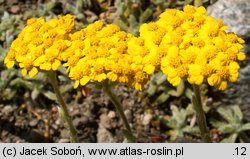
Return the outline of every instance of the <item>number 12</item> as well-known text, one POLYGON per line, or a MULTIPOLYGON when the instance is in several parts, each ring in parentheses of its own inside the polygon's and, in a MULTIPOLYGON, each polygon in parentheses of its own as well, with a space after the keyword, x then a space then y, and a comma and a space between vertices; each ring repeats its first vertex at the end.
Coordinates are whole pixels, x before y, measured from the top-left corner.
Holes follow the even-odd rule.
POLYGON ((237 147, 235 149, 236 151, 236 155, 246 155, 246 147, 240 147, 242 148, 237 147))

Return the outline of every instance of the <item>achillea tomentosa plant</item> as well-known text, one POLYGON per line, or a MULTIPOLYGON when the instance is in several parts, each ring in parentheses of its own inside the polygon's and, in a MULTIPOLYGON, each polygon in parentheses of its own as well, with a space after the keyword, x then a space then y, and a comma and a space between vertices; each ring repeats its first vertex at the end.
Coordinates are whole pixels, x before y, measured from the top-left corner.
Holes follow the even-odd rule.
POLYGON ((243 48, 244 39, 239 38, 235 33, 228 33, 225 31, 228 27, 224 25, 221 20, 216 20, 211 17, 206 15, 206 11, 204 7, 200 7, 196 8, 192 6, 189 5, 185 6, 183 12, 175 9, 170 9, 161 14, 159 20, 144 24, 140 27, 140 39, 145 43, 141 47, 139 42, 137 46, 133 45, 132 47, 140 47, 141 49, 134 49, 134 54, 138 54, 146 49, 147 51, 143 59, 145 63, 144 71, 150 74, 159 69, 167 76, 167 80, 173 85, 176 86, 180 84, 181 80, 186 80, 193 85, 194 93, 192 99, 193 104, 197 114, 197 119, 203 141, 206 142, 211 142, 211 140, 207 127, 204 111, 203 112, 199 87, 203 82, 207 81, 208 84, 220 90, 225 90, 227 87, 227 81, 236 82, 238 77, 238 71, 240 67, 237 61, 241 61, 245 59, 245 54, 239 51, 243 48))
POLYGON ((69 73, 70 78, 75 81, 74 87, 76 88, 80 85, 85 85, 89 82, 98 82, 102 84, 104 89, 109 96, 121 116, 126 127, 124 134, 130 142, 135 142, 135 138, 132 134, 129 124, 125 116, 120 103, 116 96, 111 92, 108 80, 112 82, 124 83, 138 90, 142 90, 143 87, 148 80, 150 75, 143 71, 143 67, 138 67, 138 63, 133 56, 127 53, 127 43, 133 36, 125 32, 121 31, 119 27, 115 25, 111 24, 105 26, 101 21, 98 21, 85 28, 71 35, 71 40, 72 44, 62 55, 63 58, 68 60, 64 65, 69 73))
POLYGON ((77 141, 76 132, 74 128, 65 104, 62 99, 59 91, 56 79, 55 72, 62 62, 66 68, 70 78, 75 81, 74 87, 76 88, 80 85, 85 85, 90 82, 101 83, 121 116, 126 128, 124 134, 131 143, 136 141, 124 114, 119 101, 110 89, 110 82, 124 83, 137 90, 142 90, 149 78, 155 71, 160 70, 167 76, 167 80, 176 87, 183 80, 187 80, 194 87, 193 104, 197 114, 197 119, 203 141, 206 142, 211 142, 200 97, 199 85, 206 81, 212 86, 220 90, 226 89, 228 81, 235 82, 238 77, 239 63, 237 62, 245 59, 245 54, 239 51, 243 48, 243 40, 233 33, 229 33, 225 32, 226 27, 220 20, 216 20, 211 17, 206 15, 206 11, 204 7, 195 8, 189 5, 184 7, 183 11, 172 9, 168 10, 160 15, 160 19, 157 21, 143 24, 140 28, 140 36, 136 37, 131 34, 121 31, 119 27, 113 24, 104 25, 101 21, 96 21, 80 31, 74 32, 74 20, 72 16, 68 15, 46 21, 42 18, 29 20, 27 25, 12 44, 9 52, 4 62, 8 68, 13 67, 15 62, 18 62, 24 76, 28 73, 31 78, 39 71, 47 72, 50 78, 62 108, 63 116, 71 132, 72 141, 77 141))
POLYGON ((11 45, 10 50, 5 58, 4 63, 8 68, 12 68, 16 61, 22 70, 22 75, 25 76, 28 74, 31 78, 35 76, 39 71, 47 73, 48 76, 54 89, 61 107, 58 107, 61 116, 65 122, 70 131, 71 141, 73 142, 77 142, 77 134, 76 130, 73 125, 68 110, 64 101, 60 93, 59 88, 57 83, 56 72, 55 72, 61 64, 62 61, 61 54, 68 46, 70 42, 69 40, 69 35, 74 29, 74 17, 70 15, 64 16, 59 16, 58 19, 52 19, 46 22, 44 18, 33 19, 28 20, 27 25, 18 36, 18 37, 11 45))
POLYGON ((142 29, 141 33, 145 38, 150 37, 154 43, 151 42, 151 48, 155 47, 162 57, 160 66, 163 73, 166 74, 168 81, 176 87, 182 80, 186 80, 193 85, 194 91, 193 99, 193 104, 197 114, 198 124, 200 128, 203 141, 208 142, 212 142, 206 125, 206 123, 204 112, 202 106, 199 87, 203 82, 207 81, 209 85, 213 86, 219 90, 223 90, 227 88, 227 81, 236 82, 238 75, 239 66, 238 61, 245 60, 245 54, 239 51, 243 48, 244 39, 243 40, 233 33, 229 33, 225 32, 226 27, 221 20, 216 20, 211 17, 206 15, 206 11, 204 7, 200 7, 196 8, 189 5, 184 7, 184 11, 180 11, 173 9, 171 9, 161 14, 159 20, 148 24, 144 24, 147 29, 142 29))

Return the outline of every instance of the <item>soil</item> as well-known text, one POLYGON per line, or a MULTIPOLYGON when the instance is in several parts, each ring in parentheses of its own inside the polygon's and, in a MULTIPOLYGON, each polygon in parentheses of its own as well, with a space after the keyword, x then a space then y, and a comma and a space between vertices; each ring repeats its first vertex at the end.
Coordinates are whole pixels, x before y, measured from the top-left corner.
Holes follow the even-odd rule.
MULTIPOLYGON (((55 103, 45 103, 49 107, 43 108, 37 103, 31 101, 27 101, 20 105, 15 105, 15 103, 20 103, 15 101, 10 105, 0 104, 0 118, 1 142, 60 142, 69 142, 68 130, 64 127, 63 122, 58 116, 58 105, 55 103)), ((73 118, 73 123, 78 131, 79 142, 123 142, 124 138, 122 132, 122 123, 112 104, 104 92, 93 87, 90 88, 84 88, 85 92, 87 89, 89 94, 85 97, 81 95, 77 97, 76 91, 65 95, 65 99, 66 99, 70 113, 73 118)), ((121 100, 125 114, 133 127, 132 128, 138 138, 138 142, 154 142, 165 141, 164 137, 160 132, 157 127, 152 127, 150 122, 154 115, 158 110, 148 104, 146 100, 140 97, 139 93, 130 89, 125 86, 119 86, 114 89, 118 96, 121 100), (146 114, 145 110, 152 112, 151 114, 146 114)))

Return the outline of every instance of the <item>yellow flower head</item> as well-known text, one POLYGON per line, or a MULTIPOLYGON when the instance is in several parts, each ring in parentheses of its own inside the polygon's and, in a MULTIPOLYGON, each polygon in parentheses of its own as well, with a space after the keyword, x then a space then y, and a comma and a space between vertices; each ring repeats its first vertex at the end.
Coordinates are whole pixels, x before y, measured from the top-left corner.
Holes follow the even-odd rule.
POLYGON ((43 18, 39 18, 35 19, 36 18, 29 19, 26 26, 18 36, 18 38, 14 40, 10 48, 10 50, 5 58, 4 63, 8 68, 12 68, 16 61, 19 65, 22 70, 22 74, 24 77, 27 73, 31 77, 35 76, 38 72, 39 69, 46 71, 53 70, 57 70, 60 65, 62 60, 61 55, 64 50, 67 49, 70 44, 69 38, 69 34, 74 30, 74 18, 70 14, 65 16, 60 16, 56 19, 52 19, 47 21, 43 18))
POLYGON ((128 54, 129 54, 134 57, 133 60, 133 68, 136 69, 140 68, 144 72, 148 74, 149 75, 153 74, 156 70, 160 68, 161 63, 161 59, 165 53, 163 50, 166 48, 164 45, 161 45, 163 37, 166 33, 166 28, 160 27, 157 23, 153 22, 149 22, 151 23, 146 23, 141 25, 140 30, 140 36, 131 38, 128 42, 128 54))
POLYGON ((149 78, 149 76, 142 69, 134 68, 133 66, 134 62, 134 56, 128 54, 127 48, 128 42, 132 37, 132 35, 125 32, 121 31, 119 27, 113 24, 109 24, 105 26, 101 21, 97 21, 81 30, 70 35, 71 39, 71 45, 66 49, 62 55, 62 58, 67 62, 63 65, 66 66, 69 73, 70 78, 75 81, 75 88, 80 85, 84 85, 91 81, 101 82, 105 80, 109 80, 113 82, 119 82, 127 84, 132 87, 140 91, 149 78))
POLYGON ((224 25, 222 21, 218 20, 206 15, 206 11, 204 7, 200 7, 196 8, 189 5, 185 6, 183 12, 175 9, 168 10, 160 15, 160 19, 155 22, 154 33, 146 32, 148 33, 142 36, 150 47, 155 47, 152 38, 161 37, 161 42, 156 47, 161 48, 163 57, 161 59, 161 69, 167 76, 168 81, 176 87, 182 79, 187 79, 189 83, 199 85, 205 81, 207 81, 209 85, 214 86, 219 90, 223 90, 227 88, 227 81, 234 82, 238 79, 239 63, 237 62, 245 59, 245 54, 239 51, 243 48, 244 39, 243 40, 233 33, 229 33, 224 30, 229 27, 224 25), (162 36, 162 28, 165 28, 165 32, 162 36))

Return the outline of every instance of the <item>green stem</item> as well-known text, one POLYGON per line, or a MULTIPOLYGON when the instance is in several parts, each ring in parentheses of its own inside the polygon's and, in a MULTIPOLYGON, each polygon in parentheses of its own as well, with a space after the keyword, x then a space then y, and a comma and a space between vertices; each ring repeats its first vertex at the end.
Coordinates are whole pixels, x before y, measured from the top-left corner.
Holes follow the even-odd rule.
POLYGON ((77 131, 73 125, 72 120, 69 114, 69 112, 65 103, 60 92, 56 76, 56 73, 53 71, 52 71, 48 73, 48 77, 50 78, 51 83, 53 87, 57 98, 59 103, 60 103, 61 107, 58 107, 59 111, 59 113, 61 117, 64 121, 69 129, 70 133, 70 140, 73 144, 74 143, 78 142, 77 135, 77 131))
POLYGON ((194 6, 197 7, 202 6, 203 3, 202 0, 194 0, 194 6))
POLYGON ((114 105, 120 116, 126 129, 124 132, 125 137, 127 138, 129 142, 135 143, 136 142, 136 138, 133 136, 130 126, 126 117, 123 111, 122 106, 118 99, 118 98, 115 94, 114 95, 110 89, 110 87, 108 83, 104 83, 103 86, 104 91, 106 92, 109 97, 111 101, 114 105))
POLYGON ((193 93, 192 99, 193 105, 196 112, 197 120, 201 135, 203 142, 210 143, 212 142, 207 126, 207 124, 204 111, 202 105, 200 90, 199 86, 195 85, 193 85, 194 95, 193 93))

